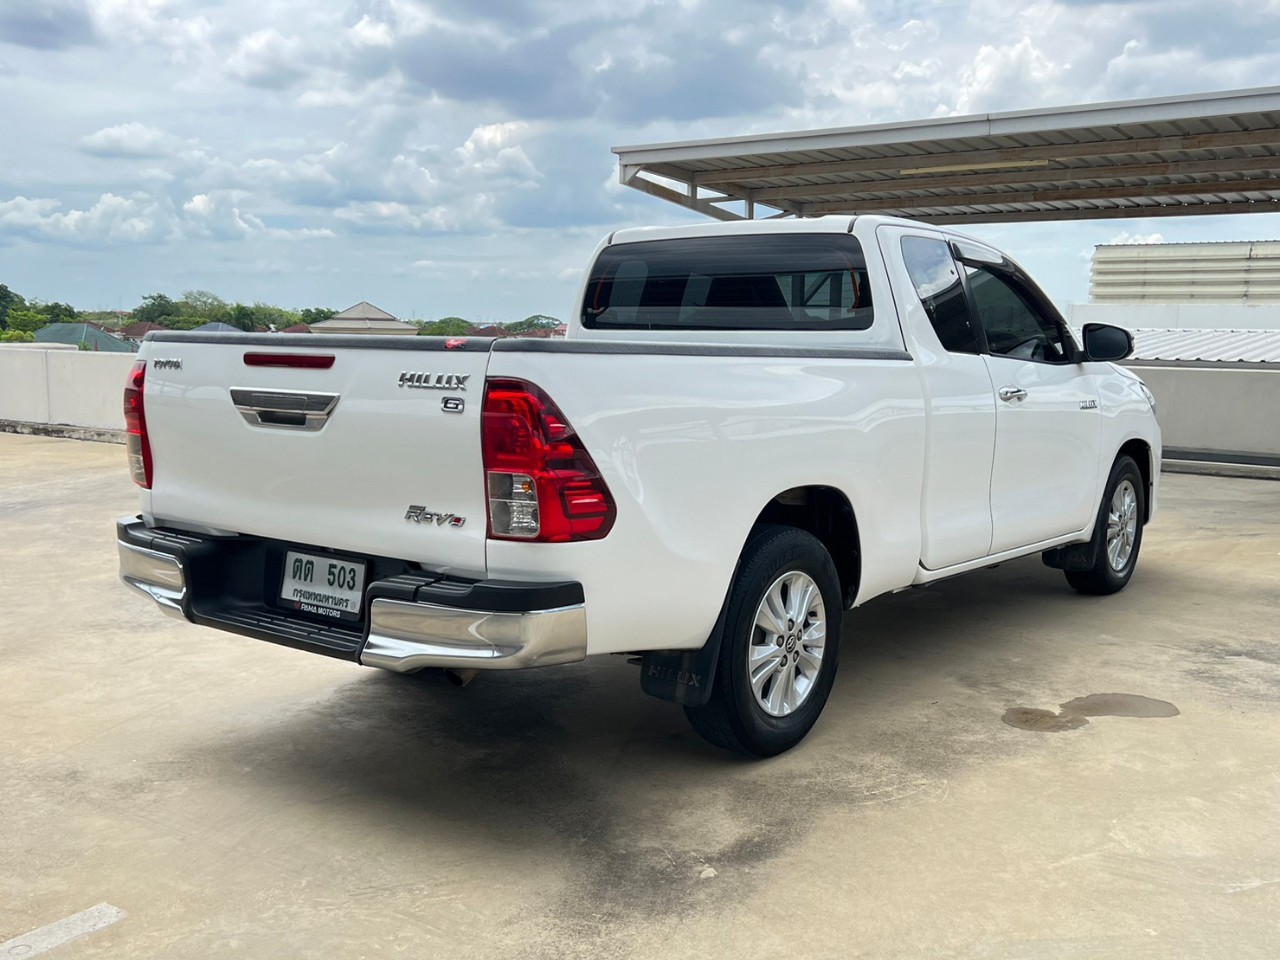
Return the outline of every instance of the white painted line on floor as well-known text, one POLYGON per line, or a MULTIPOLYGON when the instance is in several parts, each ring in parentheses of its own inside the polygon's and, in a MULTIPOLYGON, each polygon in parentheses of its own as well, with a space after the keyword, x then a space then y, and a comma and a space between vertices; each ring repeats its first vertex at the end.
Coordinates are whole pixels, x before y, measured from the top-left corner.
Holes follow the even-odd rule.
POLYGON ((27 958, 43 954, 72 940, 104 928, 125 917, 125 912, 104 902, 86 910, 0 944, 0 958, 27 958))

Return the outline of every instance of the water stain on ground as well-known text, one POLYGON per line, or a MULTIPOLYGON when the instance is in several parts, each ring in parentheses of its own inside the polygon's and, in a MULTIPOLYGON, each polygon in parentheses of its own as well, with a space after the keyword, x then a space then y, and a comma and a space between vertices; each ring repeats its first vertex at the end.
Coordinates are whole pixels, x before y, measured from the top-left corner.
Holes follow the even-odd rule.
POLYGON ((1042 732, 1062 732, 1087 725, 1088 720, 1083 717, 1055 713, 1043 709, 1023 707, 1010 707, 1002 717, 1003 722, 1020 729, 1042 732))
POLYGON ((1081 728, 1089 723, 1088 717, 1110 716, 1144 718, 1166 718, 1179 715, 1180 711, 1172 703, 1138 695, 1118 693, 1103 693, 1078 697, 1061 704, 1059 713, 1055 714, 1047 710, 1024 707, 1011 707, 1003 714, 1002 721, 1015 728, 1039 732, 1061 732, 1081 728))

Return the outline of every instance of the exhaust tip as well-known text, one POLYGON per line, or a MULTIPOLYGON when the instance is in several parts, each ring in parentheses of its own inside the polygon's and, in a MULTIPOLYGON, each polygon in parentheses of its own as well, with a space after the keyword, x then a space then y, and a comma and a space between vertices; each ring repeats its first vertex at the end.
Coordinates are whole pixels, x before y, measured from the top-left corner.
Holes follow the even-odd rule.
POLYGON ((453 686, 460 688, 466 687, 475 679, 479 672, 477 669, 463 669, 459 670, 451 669, 445 669, 444 672, 445 679, 453 686))

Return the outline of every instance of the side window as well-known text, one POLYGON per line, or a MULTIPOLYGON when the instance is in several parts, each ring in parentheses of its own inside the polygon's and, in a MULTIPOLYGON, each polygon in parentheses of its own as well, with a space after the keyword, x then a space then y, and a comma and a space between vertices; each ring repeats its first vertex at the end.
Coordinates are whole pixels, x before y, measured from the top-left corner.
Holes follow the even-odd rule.
POLYGON ((974 302, 992 354, 1027 360, 1058 362, 1063 360, 1068 352, 1064 346, 1062 330, 1057 323, 1041 314, 1027 297, 1003 275, 979 266, 966 265, 965 270, 974 302))
POLYGON ((949 352, 979 354, 977 337, 959 274, 946 242, 940 239, 907 236, 901 239, 901 249, 908 273, 943 348, 949 352))

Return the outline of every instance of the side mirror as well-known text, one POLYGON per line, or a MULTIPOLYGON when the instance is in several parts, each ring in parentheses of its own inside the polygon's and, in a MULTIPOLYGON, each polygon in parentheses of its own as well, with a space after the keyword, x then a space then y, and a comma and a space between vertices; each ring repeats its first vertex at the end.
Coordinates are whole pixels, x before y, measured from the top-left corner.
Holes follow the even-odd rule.
POLYGON ((1134 349, 1134 341, 1129 331, 1116 326, 1098 323, 1086 323, 1083 328, 1083 346, 1084 358, 1089 361, 1120 361, 1131 355, 1134 349))

